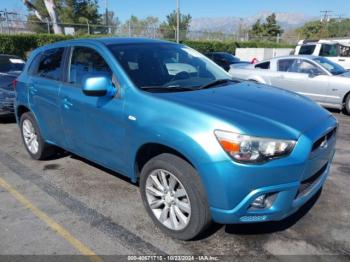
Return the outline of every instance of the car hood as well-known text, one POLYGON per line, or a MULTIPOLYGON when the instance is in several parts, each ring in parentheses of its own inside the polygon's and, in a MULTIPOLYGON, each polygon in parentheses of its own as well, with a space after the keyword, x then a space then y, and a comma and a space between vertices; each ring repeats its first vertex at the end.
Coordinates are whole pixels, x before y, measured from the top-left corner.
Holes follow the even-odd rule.
POLYGON ((274 87, 247 82, 227 85, 204 90, 173 93, 169 93, 155 94, 162 98, 190 108, 228 123, 243 133, 251 135, 289 139, 296 139, 304 132, 323 120, 330 117, 330 113, 306 97, 274 87))

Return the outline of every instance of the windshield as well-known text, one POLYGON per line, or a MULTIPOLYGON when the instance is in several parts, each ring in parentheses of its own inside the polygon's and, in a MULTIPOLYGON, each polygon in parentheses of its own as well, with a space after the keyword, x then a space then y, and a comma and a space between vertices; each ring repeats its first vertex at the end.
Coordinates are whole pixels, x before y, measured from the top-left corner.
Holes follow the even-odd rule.
POLYGON ((328 71, 333 75, 339 75, 345 73, 346 71, 343 67, 325 58, 321 57, 317 57, 317 58, 312 59, 328 71))
POLYGON ((194 50, 186 46, 170 43, 138 43, 136 44, 110 45, 109 48, 124 70, 136 86, 149 91, 152 89, 165 89, 169 91, 173 91, 194 90, 200 87, 205 86, 215 81, 223 79, 231 79, 231 77, 222 69, 205 56, 194 50))

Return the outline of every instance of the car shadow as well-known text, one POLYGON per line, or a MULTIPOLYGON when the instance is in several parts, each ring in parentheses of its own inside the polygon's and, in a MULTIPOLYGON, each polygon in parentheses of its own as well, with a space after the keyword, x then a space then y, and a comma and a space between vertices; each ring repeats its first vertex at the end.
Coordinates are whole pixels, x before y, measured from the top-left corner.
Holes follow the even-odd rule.
POLYGON ((298 211, 286 218, 280 221, 275 221, 258 223, 244 224, 226 225, 225 230, 226 233, 238 235, 247 235, 268 234, 286 230, 294 225, 302 218, 307 214, 317 201, 321 194, 322 187, 314 196, 301 207, 298 211))
POLYGON ((67 152, 72 159, 80 161, 85 163, 96 168, 113 176, 117 178, 127 182, 133 185, 138 187, 139 185, 137 181, 137 183, 133 183, 130 178, 121 174, 104 167, 89 160, 83 158, 74 154, 70 153, 67 152))
POLYGON ((1 115, 0 118, 0 124, 11 124, 16 123, 16 119, 14 115, 12 114, 7 114, 5 115, 1 115))

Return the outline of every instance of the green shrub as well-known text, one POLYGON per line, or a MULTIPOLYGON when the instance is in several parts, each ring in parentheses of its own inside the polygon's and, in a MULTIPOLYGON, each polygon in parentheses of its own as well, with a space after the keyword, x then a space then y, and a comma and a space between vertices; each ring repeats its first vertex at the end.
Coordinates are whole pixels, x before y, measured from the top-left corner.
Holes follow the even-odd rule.
MULTIPOLYGON (((10 35, 0 34, 0 54, 11 54, 26 58, 28 53, 34 49, 49 43, 53 43, 59 41, 66 40, 74 38, 73 36, 69 36, 48 34, 26 34, 10 35)), ((229 52, 234 54, 237 47, 243 48, 250 47, 270 48, 287 47, 293 47, 293 46, 268 42, 255 42, 251 41, 247 42, 223 41, 202 41, 186 40, 181 42, 203 53, 209 52, 220 51, 224 51, 229 52)), ((78 36, 79 38, 94 37, 99 37, 95 35, 88 36, 78 36)))

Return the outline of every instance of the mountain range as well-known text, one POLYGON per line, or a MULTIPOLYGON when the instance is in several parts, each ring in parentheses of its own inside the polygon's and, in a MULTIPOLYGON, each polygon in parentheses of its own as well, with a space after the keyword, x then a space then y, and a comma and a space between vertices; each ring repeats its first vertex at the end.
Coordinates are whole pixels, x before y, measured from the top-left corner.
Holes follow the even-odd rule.
MULTIPOLYGON (((264 11, 252 16, 242 18, 238 17, 210 17, 196 18, 192 19, 190 26, 190 31, 197 31, 216 32, 229 33, 236 32, 240 27, 248 28, 260 18, 263 23, 267 17, 273 13, 268 11, 264 11)), ((308 16, 302 13, 275 12, 278 24, 282 27, 285 31, 297 28, 309 21, 317 19, 317 17, 308 16)))

